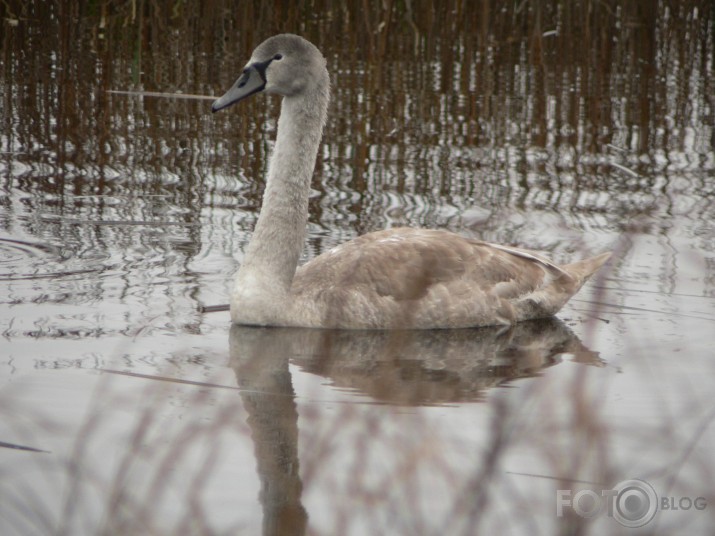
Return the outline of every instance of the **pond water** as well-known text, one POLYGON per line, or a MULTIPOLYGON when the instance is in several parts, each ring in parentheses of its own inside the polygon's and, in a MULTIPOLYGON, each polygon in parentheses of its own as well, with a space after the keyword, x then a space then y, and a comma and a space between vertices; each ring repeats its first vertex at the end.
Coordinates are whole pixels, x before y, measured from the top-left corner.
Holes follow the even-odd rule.
POLYGON ((715 6, 706 0, 651 4, 611 1, 342 3, 304 2, 297 8, 223 1, 141 2, 6 2, 1 4, 0 124, 0 533, 8 534, 471 534, 638 533, 658 534, 708 533, 715 522, 715 62, 715 6), (202 312, 204 306, 223 303, 257 217, 280 101, 258 96, 221 114, 210 114, 210 98, 227 90, 260 40, 284 30, 305 35, 325 53, 332 76, 333 100, 313 183, 305 260, 361 233, 401 225, 448 229, 465 235, 542 251, 559 262, 613 250, 613 260, 553 319, 513 327, 418 333, 232 328, 227 312, 202 312))

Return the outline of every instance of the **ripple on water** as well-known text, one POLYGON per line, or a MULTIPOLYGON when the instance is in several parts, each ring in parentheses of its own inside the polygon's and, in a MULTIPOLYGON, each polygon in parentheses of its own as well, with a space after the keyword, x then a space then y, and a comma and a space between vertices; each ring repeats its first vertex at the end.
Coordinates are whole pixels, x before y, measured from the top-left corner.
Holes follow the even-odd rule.
POLYGON ((58 256, 59 249, 49 245, 9 238, 4 238, 0 237, 0 277, 4 279, 13 278, 17 275, 17 267, 27 267, 27 261, 50 256, 58 256))
POLYGON ((104 266, 93 266, 74 269, 52 269, 62 265, 57 264, 64 260, 61 248, 53 245, 16 239, 0 237, 0 281, 40 279, 64 277, 73 275, 99 272, 103 270, 104 266))

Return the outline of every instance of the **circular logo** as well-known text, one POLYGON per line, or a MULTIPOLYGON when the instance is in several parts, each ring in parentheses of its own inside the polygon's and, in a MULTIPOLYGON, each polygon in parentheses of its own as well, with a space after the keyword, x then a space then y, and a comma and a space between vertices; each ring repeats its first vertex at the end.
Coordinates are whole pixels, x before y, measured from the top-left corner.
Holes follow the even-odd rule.
POLYGON ((651 485, 644 481, 637 479, 633 479, 620 482, 613 488, 617 493, 613 513, 613 517, 622 525, 629 528, 635 528, 643 526, 653 519, 657 510, 658 503, 657 494, 651 485))

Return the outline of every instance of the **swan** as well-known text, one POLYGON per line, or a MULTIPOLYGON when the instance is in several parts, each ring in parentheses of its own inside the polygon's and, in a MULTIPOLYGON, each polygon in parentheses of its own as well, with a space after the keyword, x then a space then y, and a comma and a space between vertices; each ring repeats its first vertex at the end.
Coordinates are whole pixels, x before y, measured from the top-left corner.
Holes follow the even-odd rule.
POLYGON ((609 258, 609 253, 561 266, 530 251, 469 238, 442 230, 395 228, 369 233, 337 246, 298 267, 306 233, 310 184, 327 114, 330 92, 330 80, 324 56, 311 42, 297 35, 281 34, 267 39, 257 47, 234 85, 211 105, 214 113, 257 93, 281 95, 282 99, 275 145, 270 157, 262 208, 230 294, 231 322, 242 325, 359 329, 412 329, 457 328, 512 324, 520 321, 554 315, 609 258))

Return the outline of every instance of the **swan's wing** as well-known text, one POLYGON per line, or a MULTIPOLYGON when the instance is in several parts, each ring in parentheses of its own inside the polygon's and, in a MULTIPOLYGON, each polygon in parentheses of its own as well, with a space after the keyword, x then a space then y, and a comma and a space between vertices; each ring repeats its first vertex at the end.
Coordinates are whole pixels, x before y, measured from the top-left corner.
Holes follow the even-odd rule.
POLYGON ((571 276, 555 264, 531 252, 469 239, 447 231, 399 228, 367 234, 336 247, 311 261, 299 269, 294 284, 295 291, 306 291, 312 288, 333 289, 340 292, 350 289, 358 289, 363 292, 373 291, 379 297, 390 298, 399 302, 423 299, 436 285, 456 286, 461 294, 471 288, 475 293, 495 293, 499 298, 513 299, 532 292, 556 279, 571 276))
POLYGON ((307 325, 358 328, 404 327, 411 328, 460 327, 509 324, 522 320, 545 317, 556 313, 580 287, 587 278, 608 259, 608 253, 567 265, 559 266, 531 251, 469 239, 446 231, 399 228, 364 235, 324 253, 298 269, 291 288, 294 306, 307 325))

